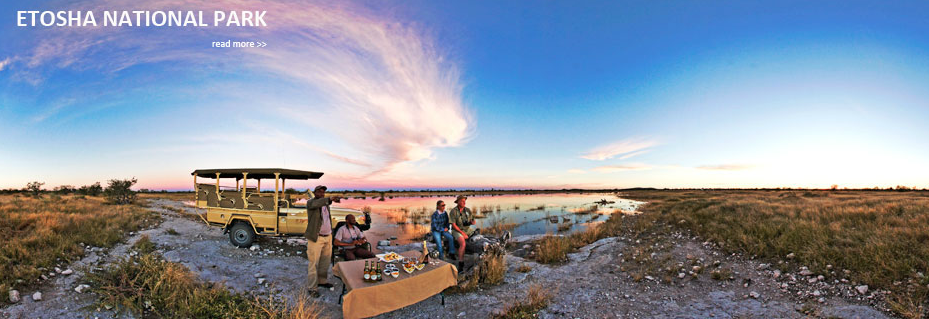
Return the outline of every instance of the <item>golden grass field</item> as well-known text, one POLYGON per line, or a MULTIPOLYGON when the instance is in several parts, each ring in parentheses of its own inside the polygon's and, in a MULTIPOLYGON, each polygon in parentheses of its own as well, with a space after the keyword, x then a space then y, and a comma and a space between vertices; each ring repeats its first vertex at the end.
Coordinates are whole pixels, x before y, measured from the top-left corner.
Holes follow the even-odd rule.
POLYGON ((727 251, 743 253, 773 260, 782 260, 792 252, 796 262, 818 273, 828 274, 827 265, 832 265, 840 276, 846 269, 850 280, 890 291, 888 303, 895 312, 906 317, 917 318, 926 312, 929 293, 929 244, 929 192, 863 191, 633 191, 623 193, 624 197, 650 202, 643 209, 643 216, 691 230, 703 238, 718 243, 727 251))
POLYGON ((80 243, 96 247, 110 247, 121 241, 128 233, 157 222, 159 216, 138 205, 125 205, 121 206, 104 204, 104 198, 75 195, 60 196, 56 195, 43 195, 40 199, 18 194, 12 195, 0 195, 0 233, 4 234, 0 239, 0 291, 35 285, 42 273, 39 268, 46 268, 46 273, 60 263, 66 264, 84 256, 84 249, 80 243))
MULTIPOLYGON (((35 287, 39 276, 59 265, 63 267, 85 255, 81 243, 94 247, 111 247, 125 240, 130 232, 160 223, 160 215, 147 209, 144 200, 132 205, 107 205, 102 197, 44 194, 37 198, 20 194, 0 195, 0 230, 5 236, 0 237, 0 291, 35 287)), ((226 317, 259 318, 318 318, 321 308, 303 297, 291 302, 273 301, 235 293, 221 286, 197 281, 193 273, 180 264, 166 261, 154 251, 156 246, 144 236, 132 246, 140 254, 116 262, 102 271, 89 274, 93 291, 101 296, 100 304, 117 305, 146 317, 192 318, 214 318, 226 317)))
POLYGON ((648 202, 638 216, 623 218, 618 213, 599 226, 564 237, 546 236, 536 246, 537 260, 547 263, 562 262, 570 251, 602 238, 622 234, 637 236, 645 232, 660 232, 669 225, 685 229, 720 245, 726 252, 736 252, 773 261, 786 260, 787 255, 793 253, 792 267, 806 266, 817 273, 828 274, 827 265, 834 267, 836 275, 871 287, 891 291, 888 302, 892 310, 903 317, 920 318, 927 312, 929 293, 929 202, 929 192, 862 191, 688 190, 638 190, 623 192, 622 197, 648 202))

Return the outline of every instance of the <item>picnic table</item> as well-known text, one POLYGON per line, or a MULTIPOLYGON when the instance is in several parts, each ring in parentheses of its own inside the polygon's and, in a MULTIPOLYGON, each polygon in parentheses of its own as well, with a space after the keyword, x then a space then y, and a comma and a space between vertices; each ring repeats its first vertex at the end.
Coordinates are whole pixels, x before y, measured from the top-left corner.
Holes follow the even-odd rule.
MULTIPOLYGON (((379 259, 374 258, 337 262, 333 268, 333 275, 340 279, 343 283, 342 309, 344 318, 359 318, 370 317, 414 304, 441 292, 446 288, 457 285, 457 270, 455 266, 441 260, 431 258, 429 263, 421 270, 417 270, 412 273, 407 273, 401 268, 399 277, 383 276, 383 281, 373 282, 367 282, 362 279, 365 262, 379 259)), ((405 257, 418 258, 422 256, 422 251, 408 251, 399 254, 405 257)))

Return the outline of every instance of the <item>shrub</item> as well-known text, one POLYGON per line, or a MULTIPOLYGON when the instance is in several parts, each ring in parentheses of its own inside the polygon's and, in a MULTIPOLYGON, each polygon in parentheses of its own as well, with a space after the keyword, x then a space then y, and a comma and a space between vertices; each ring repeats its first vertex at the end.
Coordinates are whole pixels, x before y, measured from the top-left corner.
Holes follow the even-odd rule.
POLYGON ((32 194, 32 196, 37 197, 41 194, 42 190, 42 186, 46 183, 42 182, 35 181, 33 182, 28 183, 24 189, 24 191, 28 192, 32 194))
POLYGON ((90 196, 98 196, 102 193, 103 189, 99 182, 97 182, 91 185, 87 185, 81 186, 78 190, 77 188, 77 193, 90 196))
POLYGON ((134 203, 137 194, 131 190, 131 186, 135 185, 137 181, 136 177, 131 179, 122 180, 114 179, 109 181, 109 186, 103 191, 104 195, 110 203, 121 205, 134 203))

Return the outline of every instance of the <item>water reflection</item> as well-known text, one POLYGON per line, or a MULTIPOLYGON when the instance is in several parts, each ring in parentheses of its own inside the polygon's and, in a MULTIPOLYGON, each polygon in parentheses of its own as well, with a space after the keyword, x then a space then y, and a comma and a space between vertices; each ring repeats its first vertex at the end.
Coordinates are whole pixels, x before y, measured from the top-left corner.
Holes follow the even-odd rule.
MULTIPOLYGON (((634 214, 641 202, 620 198, 612 193, 589 193, 583 194, 556 194, 477 196, 468 198, 467 205, 475 215, 478 227, 485 233, 511 231, 514 236, 551 233, 569 234, 603 222, 613 213, 634 214)), ((405 197, 387 198, 374 197, 362 199, 358 198, 344 200, 337 206, 359 209, 371 209, 374 226, 366 234, 371 240, 397 238, 391 241, 396 244, 404 244, 421 240, 430 230, 430 218, 437 200, 445 200, 449 210, 454 206, 454 197, 405 197)))

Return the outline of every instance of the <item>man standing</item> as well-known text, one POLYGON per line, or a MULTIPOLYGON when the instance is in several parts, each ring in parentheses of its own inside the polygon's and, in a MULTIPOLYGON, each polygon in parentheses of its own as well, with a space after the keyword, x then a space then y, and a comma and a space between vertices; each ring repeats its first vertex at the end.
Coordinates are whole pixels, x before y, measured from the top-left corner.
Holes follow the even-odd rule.
POLYGON ((457 243, 457 258, 459 262, 463 260, 465 249, 465 241, 475 232, 470 226, 474 224, 474 222, 471 211, 465 206, 467 197, 460 195, 455 199, 456 206, 451 210, 449 214, 451 224, 454 231, 452 233, 457 243))
POLYGON ((314 198, 307 201, 307 214, 308 218, 305 236, 307 239, 307 257, 309 262, 308 269, 307 287, 308 293, 311 297, 315 298, 319 297, 318 287, 331 288, 333 285, 328 283, 328 274, 332 250, 332 229, 330 213, 330 206, 332 202, 340 202, 341 196, 334 196, 330 198, 325 197, 327 186, 319 185, 313 191, 314 198))

